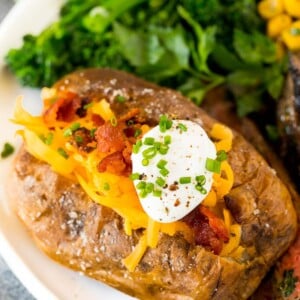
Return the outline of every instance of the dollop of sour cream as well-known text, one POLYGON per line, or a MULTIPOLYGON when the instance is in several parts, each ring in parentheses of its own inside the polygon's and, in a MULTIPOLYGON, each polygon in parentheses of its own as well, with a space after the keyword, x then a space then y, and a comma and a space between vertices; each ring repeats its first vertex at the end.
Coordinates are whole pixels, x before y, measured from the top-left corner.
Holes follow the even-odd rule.
POLYGON ((174 222, 183 218, 204 200, 211 188, 214 174, 206 169, 206 158, 215 159, 217 154, 215 146, 201 126, 194 122, 185 120, 169 120, 170 124, 169 128, 164 130, 158 125, 145 134, 141 140, 137 142, 131 157, 132 159, 133 171, 132 178, 142 206, 145 211, 150 217, 156 221, 164 223, 174 222))

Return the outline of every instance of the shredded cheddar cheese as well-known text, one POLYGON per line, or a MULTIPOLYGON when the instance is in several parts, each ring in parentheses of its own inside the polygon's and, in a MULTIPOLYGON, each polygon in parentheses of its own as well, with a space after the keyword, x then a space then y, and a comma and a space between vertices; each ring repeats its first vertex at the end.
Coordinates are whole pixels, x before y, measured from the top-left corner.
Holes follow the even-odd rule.
MULTIPOLYGON (((128 176, 106 172, 98 172, 99 162, 108 158, 110 153, 101 152, 91 143, 91 151, 80 151, 67 137, 72 131, 72 123, 61 121, 52 122, 52 112, 46 118, 51 124, 50 128, 42 117, 33 117, 22 108, 22 99, 18 97, 14 113, 14 122, 26 128, 19 131, 25 142, 27 150, 34 156, 48 163, 54 171, 66 177, 76 179, 87 194, 93 201, 112 209, 124 219, 124 232, 131 237, 133 229, 144 229, 143 233, 133 251, 122 261, 129 271, 134 271, 148 248, 153 248, 157 247, 161 233, 172 236, 179 232, 183 235, 186 240, 192 242, 194 238, 191 228, 185 223, 180 221, 169 223, 159 223, 149 218, 142 208, 132 181, 128 176)), ((234 181, 233 172, 228 162, 224 160, 221 164, 221 174, 214 174, 213 188, 208 193, 202 204, 210 208, 216 207, 223 197, 231 190, 234 181)), ((93 116, 97 115, 107 122, 117 122, 116 117, 107 101, 103 100, 93 103, 87 108, 85 117, 78 118, 75 122, 76 127, 83 127, 91 132, 95 132, 92 120, 93 116)), ((227 255, 239 249, 241 230, 240 226, 234 223, 229 210, 223 209, 223 215, 226 228, 231 233, 229 242, 223 246, 222 255, 227 255)), ((214 124, 209 136, 214 139, 217 151, 223 150, 227 152, 231 150, 233 135, 230 129, 220 124, 214 124)), ((142 135, 149 131, 150 127, 144 124, 139 127, 142 135)), ((52 98, 55 93, 51 90, 52 98)))

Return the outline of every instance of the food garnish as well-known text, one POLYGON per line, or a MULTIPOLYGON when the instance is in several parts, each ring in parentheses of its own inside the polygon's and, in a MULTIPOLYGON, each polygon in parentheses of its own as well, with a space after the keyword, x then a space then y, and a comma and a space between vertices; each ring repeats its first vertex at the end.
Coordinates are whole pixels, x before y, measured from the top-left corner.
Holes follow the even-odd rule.
MULTIPOLYGON (((266 103, 266 95, 276 99, 280 96, 286 67, 285 58, 280 59, 277 55, 277 44, 265 35, 264 21, 258 14, 256 0, 242 0, 238 1, 224 0, 189 0, 171 1, 121 0, 89 1, 69 0, 61 7, 60 19, 36 36, 28 34, 24 38, 22 48, 12 49, 6 55, 6 64, 23 85, 38 87, 50 86, 64 75, 79 68, 88 67, 107 67, 129 71, 154 82, 177 89, 199 104, 208 91, 222 84, 227 85, 236 100, 238 114, 242 116, 261 109, 266 103)), ((268 8, 269 3, 275 3, 275 0, 265 1, 258 7, 263 16, 271 17, 281 11, 281 8, 274 7, 275 13, 268 8)), ((285 26, 276 23, 287 24, 285 20, 280 19, 270 27, 285 26)), ((285 41, 293 40, 299 35, 285 37, 285 41)), ((127 101, 117 94, 116 101, 121 102, 127 101)), ((293 25, 295 34, 298 27, 293 25)), ((271 29, 272 37, 276 30, 271 29)), ((296 0, 286 1, 296 3, 296 0)))
POLYGON ((1 158, 6 158, 13 154, 14 152, 14 148, 11 144, 6 142, 3 147, 2 151, 1 152, 1 158))
POLYGON ((133 252, 123 261, 128 270, 133 271, 148 247, 155 248, 161 234, 174 235, 179 232, 190 242, 202 246, 216 254, 225 255, 244 252, 240 244, 241 229, 224 206, 223 197, 231 190, 234 178, 232 170, 227 160, 227 152, 230 151, 233 135, 230 129, 223 125, 216 123, 208 134, 197 124, 191 121, 172 119, 162 114, 158 125, 151 128, 139 119, 139 109, 131 109, 123 115, 117 116, 112 110, 108 101, 103 99, 88 106, 78 101, 77 95, 63 91, 53 91, 51 99, 44 99, 44 111, 42 116, 34 117, 23 109, 21 97, 17 102, 14 117, 15 122, 25 127, 18 132, 24 137, 27 151, 36 157, 46 162, 59 174, 78 181, 86 193, 96 202, 112 209, 124 219, 124 232, 131 236, 132 230, 141 229, 142 234, 133 252), (218 164, 218 169, 209 170, 206 166, 208 158, 218 164), (82 105, 85 105, 85 114, 80 113, 82 105), (140 130, 140 135, 135 136, 135 130, 140 130), (80 141, 76 136, 81 137, 80 141))

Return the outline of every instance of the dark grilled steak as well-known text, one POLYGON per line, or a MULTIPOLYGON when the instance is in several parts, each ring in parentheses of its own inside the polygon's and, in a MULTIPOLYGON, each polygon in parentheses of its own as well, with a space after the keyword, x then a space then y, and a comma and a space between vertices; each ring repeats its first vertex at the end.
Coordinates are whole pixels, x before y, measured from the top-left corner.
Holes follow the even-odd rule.
MULTIPOLYGON (((295 179, 295 182, 300 182, 300 54, 290 54, 290 70, 286 80, 286 84, 283 96, 280 100, 278 107, 278 126, 281 138, 282 138, 282 155, 286 163, 287 168, 295 179)), ((296 188, 300 189, 299 184, 296 188)))

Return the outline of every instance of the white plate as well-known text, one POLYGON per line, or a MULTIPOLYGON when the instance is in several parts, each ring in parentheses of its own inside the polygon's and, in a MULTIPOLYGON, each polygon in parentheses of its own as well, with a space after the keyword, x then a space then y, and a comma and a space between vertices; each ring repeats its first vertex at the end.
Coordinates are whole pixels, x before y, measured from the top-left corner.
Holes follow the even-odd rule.
MULTIPOLYGON (((0 252, 7 263, 16 275, 27 288, 37 299, 48 300, 56 299, 63 300, 76 299, 81 300, 106 299, 133 299, 126 295, 115 290, 103 284, 88 278, 61 266, 51 260, 37 249, 27 232, 14 213, 13 209, 5 192, 5 184, 13 157, 8 158, 0 161, 0 252)), ((26 33, 37 33, 48 24, 57 17, 58 10, 62 0, 23 0, 18 2, 0 26, 0 64, 1 70, 3 65, 3 58, 9 49, 20 45, 22 36, 26 33)), ((20 88, 17 84, 7 81, 7 79, 3 74, 0 78, 0 150, 6 141, 17 147, 20 141, 16 138, 14 133, 16 129, 9 121, 12 115, 13 107, 17 95, 22 94, 25 98, 25 102, 30 110, 39 110, 40 104, 39 95, 39 91, 20 88)))

